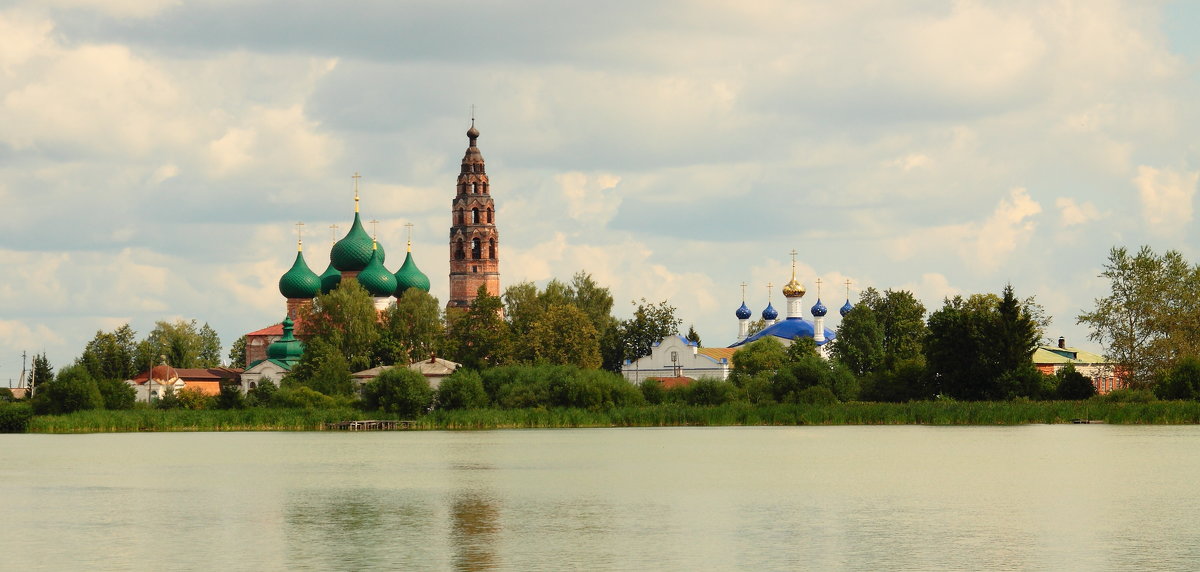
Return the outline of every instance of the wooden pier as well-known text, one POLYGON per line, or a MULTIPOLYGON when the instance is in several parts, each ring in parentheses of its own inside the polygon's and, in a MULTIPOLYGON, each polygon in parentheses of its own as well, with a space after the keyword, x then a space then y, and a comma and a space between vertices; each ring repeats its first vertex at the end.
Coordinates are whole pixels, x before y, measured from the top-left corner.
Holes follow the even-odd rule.
POLYGON ((362 431, 389 431, 396 430, 411 429, 415 422, 410 420, 356 420, 352 421, 330 422, 324 425, 325 430, 362 431))

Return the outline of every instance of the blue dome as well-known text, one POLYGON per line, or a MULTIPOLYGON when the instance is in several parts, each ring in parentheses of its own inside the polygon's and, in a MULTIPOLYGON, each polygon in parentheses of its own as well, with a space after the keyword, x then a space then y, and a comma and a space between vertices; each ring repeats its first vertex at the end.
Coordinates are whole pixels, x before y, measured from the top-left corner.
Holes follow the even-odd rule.
POLYGON ((823 304, 819 298, 815 305, 811 308, 811 312, 814 317, 824 317, 827 313, 827 308, 823 304))
POLYGON ((770 302, 769 302, 767 307, 763 311, 761 315, 764 320, 773 320, 777 319, 779 314, 777 310, 775 310, 770 302))
POLYGON ((736 314, 737 319, 748 319, 752 316, 752 312, 746 305, 744 301, 741 306, 737 309, 736 314))
MULTIPOLYGON (((728 347, 736 347, 752 343, 766 336, 774 336, 781 339, 792 340, 801 338, 814 339, 815 323, 801 318, 789 318, 769 326, 745 339, 735 343, 728 347)), ((828 328, 823 328, 825 342, 819 342, 818 345, 823 345, 835 339, 837 334, 828 328)))
POLYGON ((841 307, 840 312, 841 316, 845 317, 844 316, 853 309, 853 306, 847 298, 846 303, 841 307))

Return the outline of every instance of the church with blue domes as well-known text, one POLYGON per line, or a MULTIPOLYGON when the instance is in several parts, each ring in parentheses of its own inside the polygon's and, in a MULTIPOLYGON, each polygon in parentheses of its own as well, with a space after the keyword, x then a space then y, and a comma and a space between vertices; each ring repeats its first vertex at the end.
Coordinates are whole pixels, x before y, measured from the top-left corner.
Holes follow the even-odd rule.
MULTIPOLYGON (((739 331, 737 340, 728 347, 737 348, 767 337, 774 337, 786 346, 798 339, 812 339, 824 356, 826 346, 836 338, 835 332, 825 327, 824 321, 829 309, 821 302, 819 290, 817 302, 809 309, 811 320, 804 317, 802 300, 807 291, 803 284, 796 279, 795 251, 792 251, 792 278, 781 288, 786 301, 786 316, 780 321, 779 314, 770 301, 760 315, 766 327, 752 334, 748 333, 753 313, 743 300, 741 306, 734 312, 739 322, 739 331)), ((848 298, 840 310, 840 315, 845 316, 853 307, 848 298)))

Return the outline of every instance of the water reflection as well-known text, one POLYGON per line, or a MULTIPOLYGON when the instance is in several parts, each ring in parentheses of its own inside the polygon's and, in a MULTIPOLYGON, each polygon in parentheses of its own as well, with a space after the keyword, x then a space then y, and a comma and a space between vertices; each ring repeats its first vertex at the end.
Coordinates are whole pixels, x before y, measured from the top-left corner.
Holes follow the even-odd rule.
POLYGON ((286 556, 290 568, 300 567, 317 569, 384 568, 426 566, 438 556, 427 540, 435 535, 437 509, 430 501, 414 498, 402 491, 379 488, 356 488, 358 489, 300 491, 288 498, 284 518, 284 537, 288 545, 286 556))
POLYGON ((497 537, 500 529, 499 511, 493 499, 476 491, 461 491, 455 494, 451 504, 451 543, 455 550, 454 557, 455 568, 459 570, 489 570, 497 568, 497 537))

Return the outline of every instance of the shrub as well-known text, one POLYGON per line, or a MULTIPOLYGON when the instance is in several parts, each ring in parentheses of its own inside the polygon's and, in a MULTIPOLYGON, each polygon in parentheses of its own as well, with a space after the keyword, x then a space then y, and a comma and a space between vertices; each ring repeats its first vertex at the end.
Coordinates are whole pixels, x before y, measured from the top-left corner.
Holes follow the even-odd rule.
POLYGON ((33 416, 33 410, 31 405, 23 403, 0 403, 0 433, 21 433, 25 432, 33 416))
POLYGON ((382 372, 379 377, 367 383, 363 389, 363 405, 368 410, 378 410, 406 416, 416 416, 425 412, 429 407, 433 398, 433 392, 424 376, 418 372, 402 367, 395 367, 382 372))
POLYGON ((274 396, 278 390, 278 386, 269 378, 264 378, 260 380, 255 388, 249 390, 247 397, 247 403, 251 406, 267 407, 271 405, 274 396))
POLYGON ((155 408, 163 410, 169 410, 178 409, 182 406, 174 389, 172 386, 165 387, 162 395, 155 404, 155 408))
POLYGON ((644 399, 647 403, 655 405, 662 403, 664 399, 664 390, 660 381, 656 379, 647 379, 642 381, 639 387, 642 393, 644 399))
POLYGON ((14 396, 10 388, 4 387, 0 387, 0 402, 10 402, 14 400, 14 396))
POLYGON ((288 408, 321 409, 335 407, 335 400, 331 397, 306 386, 296 385, 274 391, 269 405, 276 407, 288 408))
POLYGON ((702 378, 690 384, 687 388, 685 399, 689 405, 722 405, 733 400, 736 390, 732 383, 709 378, 702 378))
POLYGON ((228 410, 235 409, 243 409, 246 405, 246 400, 242 394, 239 386, 235 384, 222 384, 220 388, 220 393, 217 397, 214 405, 216 409, 228 410))
POLYGON ((443 409, 465 409, 486 407, 488 403, 488 396, 484 389, 482 379, 477 372, 467 369, 461 369, 456 371, 441 382, 437 391, 437 405, 443 409))
POLYGON ((1093 398, 1098 401, 1108 403, 1150 403, 1155 401, 1156 397, 1150 390, 1140 389, 1117 389, 1105 395, 1098 395, 1093 398))
POLYGON ((177 399, 181 408, 191 410, 202 410, 211 408, 215 401, 213 397, 204 393, 200 388, 192 387, 186 387, 177 392, 177 399))
POLYGON ((1087 399, 1097 394, 1092 380, 1079 373, 1073 366, 1069 364, 1057 372, 1058 384, 1055 393, 1058 399, 1067 400, 1078 400, 1087 399))
POLYGON ((117 410, 132 409, 136 400, 136 391, 133 386, 123 381, 114 379, 105 379, 96 382, 104 404, 104 408, 110 410, 117 410))
POLYGON ((800 391, 796 396, 796 402, 801 404, 814 405, 831 405, 839 402, 838 398, 833 391, 826 387, 822 386, 813 386, 800 391))

